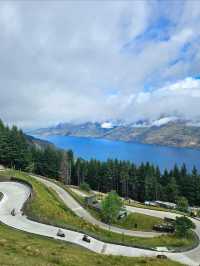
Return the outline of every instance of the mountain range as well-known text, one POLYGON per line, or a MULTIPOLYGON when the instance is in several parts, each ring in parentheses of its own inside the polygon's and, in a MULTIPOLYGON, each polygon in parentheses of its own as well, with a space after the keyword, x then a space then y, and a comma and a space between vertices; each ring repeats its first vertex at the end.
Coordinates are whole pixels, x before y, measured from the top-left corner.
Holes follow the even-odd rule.
POLYGON ((42 128, 27 132, 30 134, 37 136, 45 136, 54 135, 69 136, 82 137, 103 138, 112 140, 131 141, 135 141, 143 143, 152 144, 156 144, 168 146, 183 147, 200 148, 200 127, 198 122, 194 122, 178 119, 174 117, 165 117, 158 120, 150 121, 137 121, 136 123, 110 122, 107 121, 102 123, 96 122, 88 122, 79 124, 69 123, 61 123, 55 126, 46 128, 42 128))

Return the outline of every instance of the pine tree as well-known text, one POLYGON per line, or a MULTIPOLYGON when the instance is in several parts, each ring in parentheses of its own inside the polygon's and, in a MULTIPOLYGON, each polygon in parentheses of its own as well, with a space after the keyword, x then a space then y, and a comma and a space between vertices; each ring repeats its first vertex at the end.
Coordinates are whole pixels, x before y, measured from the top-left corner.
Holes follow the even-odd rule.
POLYGON ((71 162, 69 161, 68 154, 67 152, 62 152, 61 158, 62 157, 60 165, 59 174, 59 176, 62 182, 68 185, 71 183, 71 162))

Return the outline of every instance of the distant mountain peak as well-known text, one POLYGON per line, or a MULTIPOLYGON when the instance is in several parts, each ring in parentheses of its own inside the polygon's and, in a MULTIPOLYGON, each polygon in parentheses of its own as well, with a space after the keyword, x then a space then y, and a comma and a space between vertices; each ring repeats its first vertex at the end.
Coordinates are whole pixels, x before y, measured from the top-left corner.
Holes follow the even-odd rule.
POLYGON ((110 129, 114 127, 112 123, 110 122, 104 122, 101 124, 101 128, 110 129))

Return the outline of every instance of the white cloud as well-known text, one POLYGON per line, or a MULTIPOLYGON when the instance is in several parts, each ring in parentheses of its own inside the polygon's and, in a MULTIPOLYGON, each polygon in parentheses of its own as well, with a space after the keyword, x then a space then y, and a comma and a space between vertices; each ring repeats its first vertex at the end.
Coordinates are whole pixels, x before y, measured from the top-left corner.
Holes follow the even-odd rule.
POLYGON ((179 118, 175 117, 166 117, 153 121, 152 125, 155 126, 161 126, 173 121, 175 121, 179 118))
POLYGON ((200 67, 200 36, 199 32, 200 22, 199 16, 200 4, 191 4, 187 2, 170 5, 155 1, 119 1, 115 2, 97 1, 83 1, 38 2, 13 1, 9 2, 0 2, 0 96, 0 117, 8 123, 15 123, 24 127, 33 127, 44 126, 64 121, 108 121, 112 119, 124 119, 134 120, 141 117, 151 117, 157 119, 164 114, 174 115, 175 112, 184 116, 196 117, 200 115, 197 106, 199 102, 199 81, 192 79, 185 80, 185 76, 194 76, 198 74, 200 67), (172 25, 168 30, 164 29, 162 34, 168 38, 147 38, 145 33, 163 17, 167 18, 172 25), (143 89, 149 83, 152 89, 148 91, 143 89))
POLYGON ((127 112, 134 112, 135 116, 135 119, 147 119, 152 120, 157 119, 161 116, 166 116, 168 117, 160 119, 155 123, 161 124, 166 122, 166 119, 170 119, 174 118, 179 117, 187 119, 200 120, 200 114, 198 107, 200 102, 200 80, 189 77, 179 81, 153 91, 144 93, 136 95, 136 100, 133 101, 128 108, 127 112), (141 101, 141 94, 143 99, 141 101))

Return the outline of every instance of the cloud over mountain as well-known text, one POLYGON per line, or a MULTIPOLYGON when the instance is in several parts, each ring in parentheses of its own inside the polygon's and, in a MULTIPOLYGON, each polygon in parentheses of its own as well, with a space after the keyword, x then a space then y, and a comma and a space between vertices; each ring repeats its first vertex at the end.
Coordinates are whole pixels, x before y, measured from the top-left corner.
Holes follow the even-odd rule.
POLYGON ((1 82, 0 91, 0 117, 9 123, 15 123, 24 127, 33 127, 44 126, 62 121, 102 121, 112 119, 136 120, 148 118, 157 119, 164 115, 173 116, 179 115, 188 118, 197 119, 200 115, 199 107, 200 81, 194 77, 199 76, 200 62, 200 3, 196 1, 175 1, 171 2, 163 1, 89 1, 29 2, 21 1, 11 2, 1 1, 0 6, 0 78, 1 82))

